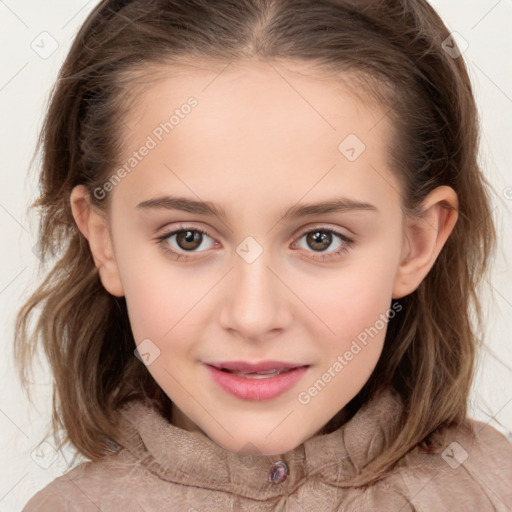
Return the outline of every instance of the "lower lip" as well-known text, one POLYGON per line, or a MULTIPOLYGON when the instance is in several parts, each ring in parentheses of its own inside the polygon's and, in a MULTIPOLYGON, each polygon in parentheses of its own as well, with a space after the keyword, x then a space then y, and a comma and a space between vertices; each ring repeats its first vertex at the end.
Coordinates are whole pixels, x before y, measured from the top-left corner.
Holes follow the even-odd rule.
POLYGON ((210 365, 206 365, 211 374, 213 379, 226 391, 236 397, 241 399, 259 401, 272 399, 284 393, 296 384, 304 375, 308 368, 307 366, 294 369, 282 373, 276 376, 257 379, 251 379, 238 376, 218 369, 210 365))

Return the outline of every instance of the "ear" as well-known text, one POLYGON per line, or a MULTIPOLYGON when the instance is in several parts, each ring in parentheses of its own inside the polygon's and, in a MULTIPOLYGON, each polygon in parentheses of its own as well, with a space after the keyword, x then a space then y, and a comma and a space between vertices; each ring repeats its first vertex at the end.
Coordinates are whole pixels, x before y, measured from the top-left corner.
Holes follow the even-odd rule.
POLYGON ((416 290, 433 266, 440 252, 451 233, 458 219, 458 200, 456 192, 450 187, 442 186, 435 189, 427 196, 422 205, 420 217, 406 220, 404 243, 400 263, 395 278, 392 297, 396 299, 406 296, 416 290))
POLYGON ((113 295, 120 297, 124 295, 124 292, 115 258, 111 237, 109 232, 107 219, 104 213, 95 208, 91 202, 89 193, 87 189, 84 185, 78 185, 71 191, 70 200, 72 213, 76 223, 80 231, 88 241, 95 264, 98 269, 101 281, 106 290, 113 295))

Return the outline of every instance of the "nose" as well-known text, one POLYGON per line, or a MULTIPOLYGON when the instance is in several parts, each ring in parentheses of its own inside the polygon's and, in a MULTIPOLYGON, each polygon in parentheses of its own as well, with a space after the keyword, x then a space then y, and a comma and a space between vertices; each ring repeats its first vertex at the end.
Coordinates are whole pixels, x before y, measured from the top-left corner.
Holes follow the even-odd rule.
POLYGON ((234 267, 225 281, 225 291, 220 320, 222 328, 235 336, 253 341, 270 339, 289 327, 293 319, 292 306, 289 298, 293 295, 287 288, 277 270, 272 269, 264 251, 255 261, 249 263, 241 257, 235 257, 234 267))

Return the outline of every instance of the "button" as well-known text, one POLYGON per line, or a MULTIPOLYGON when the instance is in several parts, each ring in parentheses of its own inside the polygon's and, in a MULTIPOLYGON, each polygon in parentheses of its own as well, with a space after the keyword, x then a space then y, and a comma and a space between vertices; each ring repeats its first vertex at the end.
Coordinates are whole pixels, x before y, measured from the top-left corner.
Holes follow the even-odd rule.
POLYGON ((288 469, 286 465, 283 461, 279 461, 274 463, 271 468, 268 475, 268 479, 269 483, 276 484, 284 482, 286 480, 288 473, 288 469))

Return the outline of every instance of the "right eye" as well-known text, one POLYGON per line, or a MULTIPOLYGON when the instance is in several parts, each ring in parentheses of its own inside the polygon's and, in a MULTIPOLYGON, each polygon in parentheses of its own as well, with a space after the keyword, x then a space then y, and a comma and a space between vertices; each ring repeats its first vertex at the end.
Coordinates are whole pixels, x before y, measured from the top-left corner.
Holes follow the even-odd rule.
POLYGON ((156 238, 158 244, 165 252, 170 253, 178 258, 189 258, 188 254, 205 251, 199 249, 205 245, 205 238, 212 239, 206 231, 191 226, 181 225, 176 229, 174 229, 161 235, 156 238), (175 246, 173 249, 173 242, 175 246))

